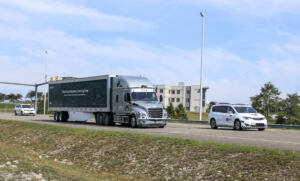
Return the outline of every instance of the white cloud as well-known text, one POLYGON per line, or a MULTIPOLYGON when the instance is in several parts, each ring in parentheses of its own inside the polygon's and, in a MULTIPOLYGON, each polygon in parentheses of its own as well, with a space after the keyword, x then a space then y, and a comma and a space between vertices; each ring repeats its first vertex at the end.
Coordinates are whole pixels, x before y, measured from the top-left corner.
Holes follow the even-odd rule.
POLYGON ((151 23, 136 19, 117 15, 111 15, 100 12, 98 10, 90 8, 80 5, 76 5, 60 1, 44 0, 37 0, 33 1, 29 0, 21 0, 23 1, 15 0, 0 0, 0 4, 6 5, 11 8, 16 8, 23 11, 24 13, 39 14, 44 15, 42 14, 59 15, 66 15, 70 17, 85 18, 90 21, 85 23, 87 27, 92 25, 96 27, 101 30, 112 31, 138 31, 135 29, 141 30, 148 31, 154 27, 151 23))

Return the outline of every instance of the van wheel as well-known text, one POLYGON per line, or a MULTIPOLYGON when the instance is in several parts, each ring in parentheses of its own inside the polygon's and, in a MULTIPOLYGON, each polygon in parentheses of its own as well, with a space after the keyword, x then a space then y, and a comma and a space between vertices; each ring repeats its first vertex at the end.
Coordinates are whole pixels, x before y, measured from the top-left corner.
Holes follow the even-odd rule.
POLYGON ((135 116, 131 116, 130 121, 130 125, 132 128, 136 128, 137 126, 136 117, 135 116))
POLYGON ((24 114, 22 110, 21 112, 21 116, 25 115, 24 114))
POLYGON ((216 120, 215 119, 211 119, 210 124, 211 128, 213 129, 217 129, 218 128, 216 124, 216 120))
POLYGON ((264 128, 258 128, 259 131, 264 131, 266 129, 264 128))
POLYGON ((237 130, 242 130, 241 123, 239 120, 236 120, 234 123, 234 129, 237 130))

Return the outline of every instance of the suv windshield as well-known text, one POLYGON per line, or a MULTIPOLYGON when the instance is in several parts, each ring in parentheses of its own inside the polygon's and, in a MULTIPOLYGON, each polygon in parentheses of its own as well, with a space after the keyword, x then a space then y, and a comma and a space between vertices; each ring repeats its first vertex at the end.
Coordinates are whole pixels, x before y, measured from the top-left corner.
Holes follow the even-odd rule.
POLYGON ((22 105, 22 108, 32 108, 32 106, 30 105, 22 105))
POLYGON ((132 95, 132 100, 135 101, 157 101, 157 97, 155 92, 133 92, 132 95))
POLYGON ((251 107, 234 107, 238 113, 257 113, 257 111, 251 107))

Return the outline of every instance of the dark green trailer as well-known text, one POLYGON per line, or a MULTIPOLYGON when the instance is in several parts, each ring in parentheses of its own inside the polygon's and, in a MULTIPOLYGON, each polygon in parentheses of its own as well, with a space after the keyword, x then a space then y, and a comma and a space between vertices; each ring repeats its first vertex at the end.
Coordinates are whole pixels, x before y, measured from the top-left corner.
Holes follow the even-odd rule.
POLYGON ((111 112, 110 105, 110 92, 111 78, 107 74, 103 76, 92 77, 84 78, 75 78, 57 81, 49 83, 49 111, 73 111, 78 112, 76 111, 91 112, 111 112))

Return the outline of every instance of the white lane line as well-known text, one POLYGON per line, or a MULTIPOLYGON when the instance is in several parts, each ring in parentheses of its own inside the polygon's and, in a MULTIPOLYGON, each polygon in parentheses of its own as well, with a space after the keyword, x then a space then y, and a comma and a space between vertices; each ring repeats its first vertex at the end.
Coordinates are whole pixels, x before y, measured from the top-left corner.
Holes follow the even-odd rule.
POLYGON ((300 142, 296 142, 284 141, 276 141, 272 140, 260 139, 246 138, 232 137, 228 136, 224 136, 208 135, 202 135, 200 136, 215 137, 223 138, 236 139, 244 140, 259 141, 270 142, 277 143, 292 144, 300 145, 300 142))

